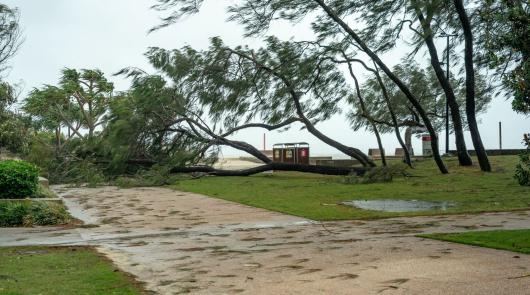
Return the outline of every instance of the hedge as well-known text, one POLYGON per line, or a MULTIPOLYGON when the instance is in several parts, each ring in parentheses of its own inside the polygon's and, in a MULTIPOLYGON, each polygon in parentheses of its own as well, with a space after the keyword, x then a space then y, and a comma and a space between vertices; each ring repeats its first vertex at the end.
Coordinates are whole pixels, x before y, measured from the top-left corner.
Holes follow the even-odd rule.
POLYGON ((0 199, 13 199, 33 197, 35 196, 38 186, 38 180, 39 172, 38 168, 34 165, 24 161, 14 160, 8 160, 0 162, 0 199))

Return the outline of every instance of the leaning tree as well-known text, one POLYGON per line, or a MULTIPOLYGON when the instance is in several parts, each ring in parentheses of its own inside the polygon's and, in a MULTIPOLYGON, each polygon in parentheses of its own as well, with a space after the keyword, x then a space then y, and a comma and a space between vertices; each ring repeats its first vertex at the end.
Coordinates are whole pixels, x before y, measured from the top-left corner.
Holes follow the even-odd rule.
MULTIPOLYGON (((400 90, 386 77, 380 77, 375 69, 371 68, 373 71, 364 84, 361 91, 365 94, 365 103, 367 111, 379 126, 381 132, 386 133, 392 132, 399 133, 399 128, 423 129, 424 125, 413 107, 400 90), (388 104, 388 108, 380 108, 383 104, 388 104)), ((436 75, 430 67, 425 69, 421 68, 418 64, 406 61, 392 68, 394 72, 399 74, 409 86, 418 96, 437 130, 442 130, 444 123, 444 92, 440 89, 436 75)), ((488 84, 485 77, 477 74, 477 114, 485 112, 492 98, 492 89, 488 84)), ((457 103, 465 103, 466 97, 466 91, 462 82, 455 79, 452 83, 460 86, 455 91, 457 103)), ((351 113, 350 117, 354 130, 366 127, 366 119, 351 113)), ((410 149, 410 140, 411 132, 406 132, 405 140, 407 149, 410 149)), ((467 119, 465 112, 461 111, 462 120, 465 124, 467 119)))
MULTIPOLYGON (((325 43, 337 42, 337 38, 346 36, 352 49, 362 53, 367 57, 375 62, 382 72, 400 89, 419 115, 432 138, 433 157, 441 173, 449 173, 440 155, 437 134, 427 113, 419 101, 417 95, 413 93, 403 80, 393 72, 390 68, 380 57, 381 49, 374 47, 362 33, 348 24, 349 20, 355 20, 358 15, 356 7, 360 3, 337 0, 330 1, 318 0, 307 1, 303 0, 273 0, 269 1, 253 0, 244 0, 229 7, 230 20, 240 23, 246 28, 246 35, 259 35, 268 30, 271 22, 278 20, 285 20, 293 22, 297 22, 309 15, 312 19, 312 28, 320 42, 325 43)), ((159 0, 159 4, 154 7, 159 10, 171 12, 156 29, 170 25, 177 21, 184 15, 198 12, 204 1, 200 0, 159 0)))
POLYGON ((271 37, 267 39, 265 48, 255 50, 245 47, 229 48, 219 38, 214 38, 208 50, 200 51, 187 47, 178 50, 150 49, 146 55, 157 72, 154 76, 138 69, 128 68, 121 72, 134 80, 132 90, 112 106, 109 118, 109 139, 113 142, 112 146, 121 146, 121 153, 128 162, 135 158, 137 163, 167 163, 173 159, 171 172, 204 172, 217 175, 246 175, 268 170, 283 170, 330 174, 362 173, 363 169, 273 163, 268 157, 248 143, 230 139, 231 135, 246 128, 262 128, 273 130, 289 127, 293 122, 299 122, 313 134, 327 143, 356 158, 364 165, 373 165, 373 161, 357 149, 345 146, 327 137, 315 127, 316 123, 325 120, 338 111, 337 102, 348 97, 349 87, 334 62, 306 44, 283 42, 271 37), (263 161, 265 165, 245 171, 229 172, 197 165, 215 157, 216 146, 226 145, 246 152, 263 161), (183 161, 182 150, 189 156, 183 161), (176 158, 172 152, 179 152, 176 158))
POLYGON ((234 130, 239 130, 243 127, 284 126, 288 123, 299 122, 312 134, 327 144, 356 159, 365 166, 374 166, 374 162, 358 149, 347 146, 332 139, 316 128, 317 123, 326 120, 339 111, 338 102, 348 97, 351 89, 344 79, 343 73, 337 68, 335 63, 314 46, 293 42, 282 42, 275 38, 270 37, 265 40, 266 47, 255 50, 245 47, 230 48, 217 38, 213 39, 209 50, 199 53, 189 48, 178 51, 170 51, 154 48, 150 55, 155 59, 153 63, 165 71, 167 75, 175 75, 175 69, 185 69, 193 72, 188 82, 189 92, 196 96, 214 124, 221 124, 225 129, 218 134, 232 134, 234 130), (261 122, 263 126, 258 125, 252 121, 261 122), (192 68, 185 66, 193 64, 192 68))
MULTIPOLYGON (((502 48, 502 45, 497 46, 499 40, 491 41, 497 33, 487 29, 489 25, 504 23, 500 26, 505 30, 512 25, 500 20, 500 14, 482 13, 483 18, 477 17, 489 7, 498 7, 501 1, 471 1, 455 0, 451 1, 433 0, 428 1, 406 0, 391 1, 385 0, 374 0, 361 3, 354 9, 365 12, 359 17, 367 25, 362 35, 369 38, 370 44, 384 52, 393 49, 403 36, 413 35, 409 38, 414 46, 411 56, 415 55, 422 46, 426 47, 431 61, 431 65, 444 92, 450 108, 458 153, 461 164, 471 164, 470 159, 465 150, 465 143, 463 139, 463 123, 459 116, 459 105, 465 105, 465 112, 467 119, 467 123, 480 166, 483 171, 490 171, 491 167, 480 136, 477 119, 477 107, 478 103, 476 73, 475 66, 483 63, 477 58, 485 48, 502 48), (435 40, 439 36, 445 37, 451 35, 459 36, 452 39, 451 46, 464 49, 463 57, 455 52, 450 52, 454 56, 453 60, 462 65, 465 81, 466 100, 462 103, 458 103, 455 89, 457 85, 451 83, 448 73, 444 73, 435 40), (479 51, 474 50, 477 44, 479 51), (489 18, 490 22, 484 20, 489 18)), ((517 34, 521 35, 523 26, 519 23, 517 34)), ((498 50, 499 56, 511 50, 498 50)), ((497 64, 493 61, 490 65, 498 67, 503 61, 497 64)), ((511 53, 508 62, 513 62, 511 53)), ((513 46, 517 48, 516 41, 513 46)), ((489 57, 493 56, 490 51, 489 57)))

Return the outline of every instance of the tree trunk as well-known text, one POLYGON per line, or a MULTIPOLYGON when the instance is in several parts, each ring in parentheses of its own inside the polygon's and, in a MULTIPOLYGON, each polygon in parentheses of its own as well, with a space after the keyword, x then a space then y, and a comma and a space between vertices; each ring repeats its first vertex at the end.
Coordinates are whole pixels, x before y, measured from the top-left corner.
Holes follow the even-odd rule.
POLYGON ((445 94, 445 96, 451 111, 451 117, 455 134, 455 140, 457 151, 457 157, 461 166, 470 166, 473 164, 465 143, 462 119, 460 113, 460 109, 453 89, 448 78, 450 73, 445 74, 440 64, 436 47, 434 43, 430 23, 426 21, 419 7, 415 7, 417 16, 422 25, 424 36, 424 40, 428 48, 431 59, 431 64, 434 70, 438 80, 445 94))
POLYGON ((217 176, 248 176, 263 172, 275 170, 280 171, 293 171, 318 174, 333 175, 349 175, 351 174, 362 175, 366 172, 366 168, 358 168, 338 167, 314 165, 306 165, 282 163, 273 162, 265 165, 241 170, 224 170, 218 169, 208 166, 179 167, 175 167, 170 170, 170 173, 204 173, 217 176))
POLYGON ((225 138, 220 139, 222 140, 223 144, 237 149, 245 152, 255 157, 263 162, 267 164, 272 162, 272 160, 263 153, 250 144, 240 141, 235 141, 229 140, 225 138))
POLYGON ((488 157, 482 142, 476 118, 475 89, 475 75, 473 61, 473 36, 470 22, 463 4, 462 0, 453 0, 454 4, 458 13, 462 26, 465 39, 465 58, 466 80, 466 114, 470 132, 479 163, 482 171, 491 172, 491 167, 488 157))
POLYGON ((366 108, 363 97, 362 98, 360 87, 357 79, 355 74, 354 74, 351 62, 348 62, 348 66, 350 74, 354 81, 357 95, 360 104, 361 110, 364 116, 369 122, 371 125, 376 137, 381 156, 382 163, 385 167, 387 166, 386 157, 379 131, 376 124, 367 111, 366 108))
POLYGON ((374 162, 368 156, 358 149, 344 145, 328 137, 322 133, 317 129, 314 126, 308 119, 304 117, 303 122, 309 132, 322 141, 327 144, 333 147, 347 155, 352 157, 358 160, 363 166, 367 166, 374 167, 376 166, 374 162))
POLYGON ((411 151, 413 154, 412 139, 412 127, 407 127, 405 131, 405 143, 409 151, 411 151))
POLYGON ((372 123, 372 127, 374 131, 377 141, 381 156, 382 164, 386 167, 387 165, 386 156, 384 148, 382 144, 382 140, 381 139, 380 134, 375 123, 371 122, 372 123))
POLYGON ((411 156, 409 151, 411 150, 403 140, 400 133, 398 121, 390 100, 387 89, 382 80, 379 74, 378 70, 377 65, 375 65, 376 69, 375 70, 375 74, 378 82, 382 90, 383 96, 385 100, 388 109, 390 113, 396 137, 404 152, 405 163, 412 168, 411 156))

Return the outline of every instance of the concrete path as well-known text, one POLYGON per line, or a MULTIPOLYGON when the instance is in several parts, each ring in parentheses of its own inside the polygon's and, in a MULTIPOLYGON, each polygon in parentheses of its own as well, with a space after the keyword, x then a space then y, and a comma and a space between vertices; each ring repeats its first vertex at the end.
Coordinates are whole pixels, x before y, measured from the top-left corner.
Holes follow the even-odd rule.
POLYGON ((417 233, 522 228, 530 228, 530 211, 485 214, 481 215, 399 218, 371 221, 346 221, 321 223, 189 193, 183 193, 161 188, 120 189, 109 187, 92 189, 55 187, 67 204, 73 214, 89 224, 83 228, 71 229, 52 228, 0 229, 0 246, 47 244, 78 245, 95 245, 122 269, 133 274, 146 283, 148 289, 158 294, 331 294, 530 294, 530 255, 429 240, 414 237, 417 233))

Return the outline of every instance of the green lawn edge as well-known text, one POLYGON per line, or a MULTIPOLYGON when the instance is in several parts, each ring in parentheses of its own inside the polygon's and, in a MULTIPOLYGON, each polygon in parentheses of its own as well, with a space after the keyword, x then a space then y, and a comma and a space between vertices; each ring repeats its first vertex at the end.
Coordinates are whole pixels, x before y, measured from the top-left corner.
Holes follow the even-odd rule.
POLYGON ((63 247, 53 246, 23 246, 19 247, 0 247, 0 294, 5 295, 40 294, 54 294, 117 295, 132 295, 147 294, 142 285, 131 275, 121 271, 107 258, 101 254, 93 247, 77 246, 67 246, 63 247))
POLYGON ((456 233, 445 233, 423 234, 417 235, 417 237, 425 238, 462 244, 499 250, 503 250, 530 255, 530 229, 518 229, 516 230, 505 230, 483 231, 462 232, 456 233))

